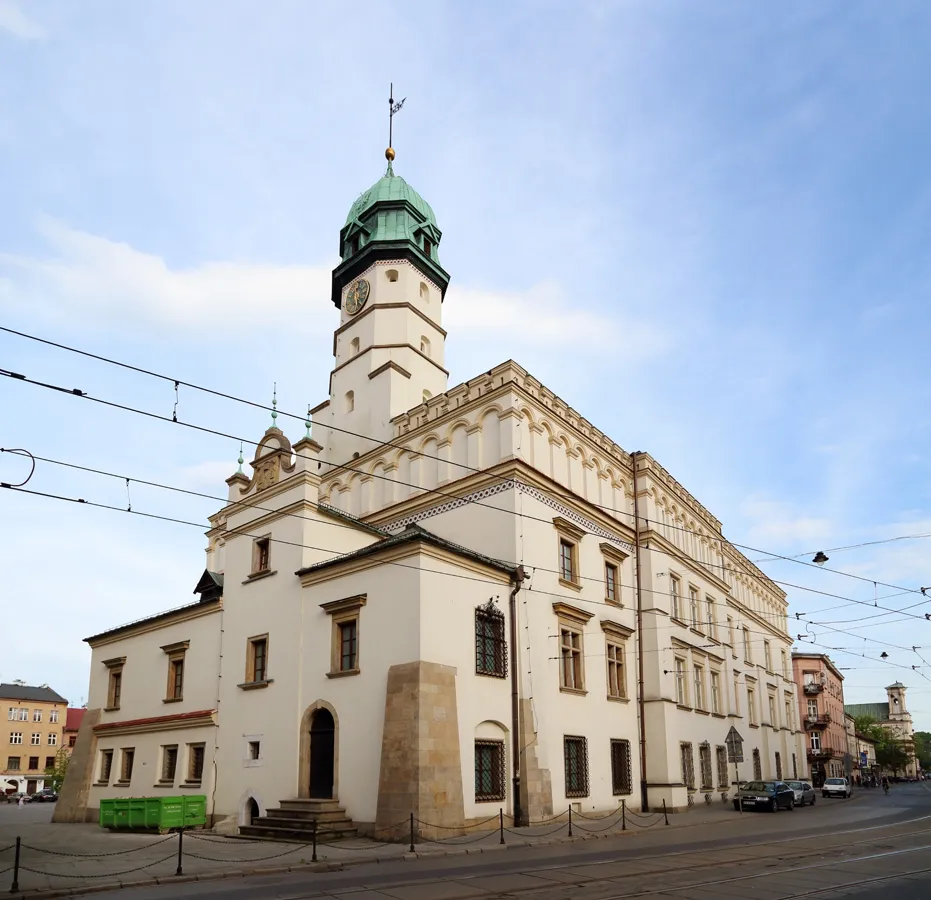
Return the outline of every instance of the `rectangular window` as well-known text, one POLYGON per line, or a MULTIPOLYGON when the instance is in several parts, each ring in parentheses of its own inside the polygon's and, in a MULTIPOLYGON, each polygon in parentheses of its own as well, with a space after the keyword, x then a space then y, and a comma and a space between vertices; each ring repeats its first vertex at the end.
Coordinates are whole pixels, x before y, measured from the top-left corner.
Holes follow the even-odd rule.
POLYGON ((696 709, 704 709, 704 668, 696 664, 693 668, 694 692, 694 704, 696 709))
POLYGON ((689 585, 689 598, 690 624, 692 628, 699 629, 701 624, 700 620, 699 605, 699 596, 697 587, 689 585))
POLYGON ((559 570, 561 579, 571 583, 576 583, 576 567, 575 563, 576 553, 576 545, 572 542, 562 537, 559 542, 559 570))
POLYGON ((10 771, 19 771, 21 758, 17 756, 8 757, 7 770, 10 771))
POLYGON ((797 758, 794 752, 792 755, 792 767, 793 779, 798 779, 797 758))
POLYGON ((764 661, 766 670, 771 672, 772 670, 771 646, 769 640, 764 640, 764 661))
POLYGON ((59 712, 56 708, 50 711, 49 718, 49 722, 56 725, 59 721, 59 712))
POLYGON ((424 250, 424 254, 429 258, 432 254, 433 245, 432 242, 428 237, 424 236, 423 240, 424 250))
POLYGON ((99 784, 109 784, 112 768, 113 750, 101 750, 100 767, 98 781, 99 784))
POLYGON ((41 744, 41 733, 31 733, 31 745, 37 746, 41 744))
POLYGON ((122 751, 120 780, 127 783, 131 781, 134 761, 134 748, 124 748, 122 751))
POLYGON ((502 612, 489 603, 475 610, 476 674, 498 677, 505 677, 507 673, 507 647, 505 639, 505 620, 502 612))
POLYGON ((786 698, 784 703, 785 721, 785 727, 791 729, 792 725, 791 704, 790 699, 786 698))
POLYGON ((618 566, 610 562, 605 562, 605 583, 606 603, 616 604, 620 603, 619 595, 618 566))
POLYGON ((632 781, 630 744, 629 740, 613 739, 610 741, 612 784, 612 792, 615 796, 632 794, 632 781))
POLYGON ((168 658, 168 675, 165 702, 177 702, 183 700, 183 692, 185 661, 186 652, 190 642, 186 640, 164 645, 161 648, 168 658))
POLYGON ((162 747, 162 759, 161 776, 160 781, 166 783, 174 783, 177 765, 178 749, 178 745, 167 745, 162 747))
POLYGON ((740 695, 739 690, 739 674, 735 669, 733 680, 734 691, 733 695, 734 703, 734 710, 735 714, 740 715, 740 706, 739 699, 740 695))
POLYGON ((57 746, 58 741, 58 737, 57 733, 49 733, 48 736, 48 742, 47 742, 49 746, 57 746))
POLYGON ((676 656, 675 662, 676 698, 677 704, 681 706, 688 706, 688 700, 686 678, 685 660, 676 656))
POLYGON ((810 735, 810 746, 812 750, 821 750, 821 737, 819 732, 813 731, 810 735))
POLYGON ((753 776, 755 780, 762 780, 761 758, 759 749, 754 749, 752 753, 753 771, 754 775, 753 776))
POLYGON ((625 646, 607 641, 607 662, 608 696, 615 699, 626 698, 625 651, 625 646))
POLYGON ((815 718, 818 716, 818 705, 817 700, 809 699, 807 703, 808 711, 808 716, 815 718))
POLYGON ((671 617, 677 619, 681 619, 680 585, 680 581, 678 577, 670 575, 670 599, 671 617))
POLYGON ((18 716, 18 720, 23 722, 28 721, 28 709, 22 708, 17 710, 18 716))
POLYGON ((8 721, 15 721, 16 717, 17 710, 14 708, 8 708, 8 721))
POLYGON ((783 677, 787 680, 789 680, 789 677, 787 665, 787 656, 785 650, 781 650, 781 659, 782 671, 783 677))
POLYGON ((719 789, 726 789, 728 785, 727 751, 725 746, 717 746, 716 751, 717 775, 719 789))
POLYGON ((560 627, 560 687, 574 690, 584 690, 584 685, 582 661, 582 636, 580 632, 567 627, 560 627))
POLYGON ((682 779, 688 790, 693 791, 696 789, 694 768, 693 749, 692 743, 681 743, 680 748, 682 779))
POLYGON ((748 688, 747 692, 748 710, 749 725, 756 725, 755 698, 753 689, 748 688))
POLYGON ((751 662, 750 637, 750 633, 748 628, 742 627, 743 639, 744 658, 746 662, 751 662))
POLYGON ((585 737, 567 736, 564 740, 565 774, 565 794, 567 798, 588 796, 589 792, 588 779, 587 751, 587 741, 585 737))
POLYGON ((77 736, 73 734, 69 735, 68 747, 73 748, 76 744, 77 736))
POLYGON ((776 703, 774 695, 769 695, 768 700, 770 725, 777 728, 778 724, 776 714, 776 703))
POLYGON ((113 710, 119 709, 121 700, 122 668, 110 668, 109 676, 108 695, 107 708, 113 710))
POLYGON ((339 671, 352 671, 357 669, 357 621, 353 619, 339 624, 339 639, 340 645, 339 652, 340 658, 339 671))
POLYGON ((259 574, 269 571, 270 567, 270 539, 266 537, 254 540, 253 551, 253 566, 252 575, 259 574))
POLYGON ((775 763, 776 779, 780 781, 783 779, 781 756, 780 752, 775 752, 775 763))
POLYGON ((199 783, 202 781, 205 756, 205 745, 201 743, 188 745, 188 768, 187 779, 188 783, 199 783))
POLYGON ((30 756, 29 759, 29 764, 28 768, 31 770, 37 770, 39 765, 39 756, 30 756))
POLYGON ((720 673, 713 671, 710 674, 711 698, 711 712, 715 714, 721 714, 720 683, 720 673))
POLYGON ((248 741, 248 758, 251 760, 260 760, 261 745, 261 741, 248 741))
POLYGON ((714 601, 712 597, 706 595, 706 622, 707 634, 711 637, 716 638, 717 636, 716 630, 715 611, 714 601))
POLYGON ((327 677, 335 677, 360 674, 360 653, 361 609, 367 604, 367 594, 360 594, 354 596, 321 604, 321 608, 332 617, 330 670, 327 677))
POLYGON ((55 756, 47 756, 45 759, 45 769, 53 769, 55 766, 55 756))
POLYGON ((705 742, 699 746, 700 756, 700 768, 701 790, 705 791, 709 791, 713 789, 713 778, 711 756, 711 749, 709 743, 705 742))
POLYGON ((12 732, 10 738, 10 743, 16 745, 23 744, 23 734, 20 732, 12 732))
POLYGON ((727 623, 729 643, 733 651, 736 649, 735 640, 735 635, 734 622, 732 616, 727 616, 727 623))
POLYGON ((246 683, 253 684, 267 682, 268 638, 267 634, 248 639, 247 654, 247 662, 246 683))
POLYGON ((42 709, 33 709, 33 722, 38 723, 42 721, 42 709))
POLYGON ((505 746, 503 741, 489 740, 479 740, 475 742, 474 753, 475 801, 499 801, 504 799, 506 790, 505 763, 505 746))

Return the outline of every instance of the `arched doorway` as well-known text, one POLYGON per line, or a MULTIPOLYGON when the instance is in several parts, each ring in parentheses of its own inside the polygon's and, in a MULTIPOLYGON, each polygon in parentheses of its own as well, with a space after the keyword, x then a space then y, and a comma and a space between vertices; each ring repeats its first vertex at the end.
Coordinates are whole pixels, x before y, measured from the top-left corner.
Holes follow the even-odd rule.
POLYGON ((255 820, 260 817, 260 810, 255 798, 249 798, 249 799, 246 805, 245 813, 246 825, 252 825, 255 820))
POLYGON ((335 765, 335 723, 332 714, 325 708, 314 710, 310 727, 310 748, 309 797, 320 799, 333 799, 335 765))

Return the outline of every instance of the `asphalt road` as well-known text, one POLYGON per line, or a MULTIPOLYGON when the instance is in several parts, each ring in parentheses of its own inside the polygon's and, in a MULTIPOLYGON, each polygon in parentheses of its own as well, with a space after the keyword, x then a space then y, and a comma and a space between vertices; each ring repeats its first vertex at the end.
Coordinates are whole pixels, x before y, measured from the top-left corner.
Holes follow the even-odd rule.
POLYGON ((299 872, 121 890, 107 894, 115 900, 190 900, 214 897, 260 900, 458 900, 470 897, 539 900, 609 900, 632 897, 659 897, 674 900, 786 900, 803 897, 920 900, 931 898, 931 783, 896 786, 887 798, 881 791, 866 791, 854 801, 819 799, 815 807, 771 814, 750 812, 713 828, 654 829, 644 834, 539 848, 514 848, 501 853, 359 865, 335 872, 299 872))

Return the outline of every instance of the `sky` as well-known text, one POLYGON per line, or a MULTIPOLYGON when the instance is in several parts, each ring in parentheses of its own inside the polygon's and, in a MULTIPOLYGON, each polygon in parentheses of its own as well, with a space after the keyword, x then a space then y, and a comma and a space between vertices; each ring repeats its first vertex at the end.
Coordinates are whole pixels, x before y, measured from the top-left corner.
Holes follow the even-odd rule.
MULTIPOLYGON (((341 227, 351 202, 383 173, 389 81, 406 104, 395 120, 396 169, 432 204, 443 231, 440 259, 453 278, 444 306, 450 387, 512 357, 626 449, 648 451, 724 523, 724 533, 756 561, 773 554, 799 558, 759 563, 785 587, 799 650, 829 652, 844 674, 847 702, 884 701, 884 685, 903 680, 917 728, 931 729, 931 597, 931 482, 929 468, 931 225, 930 6, 920 2, 625 0, 311 3, 304 0, 168 0, 151 4, 96 0, 0 0, 0 324, 264 404, 277 383, 279 408, 298 414, 325 398, 337 315, 328 295, 341 227), (831 556, 823 570, 808 563, 817 549, 831 556)), ((29 488, 193 522, 185 525, 0 490, 3 639, 0 680, 48 684, 76 704, 87 700, 88 635, 189 601, 204 564, 206 517, 223 504, 40 462, 29 488)), ((224 497, 239 443, 0 377, 0 447, 224 497)), ((257 440, 269 414, 65 352, 0 332, 0 369, 257 440)), ((26 460, 0 453, 0 482, 26 478, 26 460)))

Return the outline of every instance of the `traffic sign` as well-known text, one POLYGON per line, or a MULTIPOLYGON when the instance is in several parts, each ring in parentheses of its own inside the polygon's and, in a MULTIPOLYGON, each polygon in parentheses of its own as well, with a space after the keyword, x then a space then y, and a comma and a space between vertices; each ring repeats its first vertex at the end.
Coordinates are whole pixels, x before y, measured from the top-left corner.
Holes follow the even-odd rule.
POLYGON ((728 753, 728 761, 734 763, 743 762, 743 756, 742 749, 743 739, 734 726, 731 727, 725 739, 728 753))

